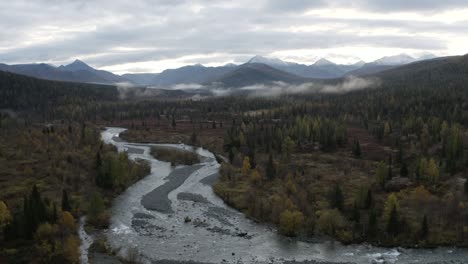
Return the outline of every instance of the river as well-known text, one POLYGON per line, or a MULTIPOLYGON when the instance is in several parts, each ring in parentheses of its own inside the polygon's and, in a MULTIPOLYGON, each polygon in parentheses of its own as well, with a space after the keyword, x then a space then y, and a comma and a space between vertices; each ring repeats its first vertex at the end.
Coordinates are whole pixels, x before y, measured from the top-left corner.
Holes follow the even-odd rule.
POLYGON ((195 150, 192 147, 180 144, 157 144, 159 146, 196 151, 202 158, 202 162, 196 165, 171 167, 169 163, 154 159, 150 154, 150 148, 156 144, 140 144, 124 142, 117 136, 126 129, 118 128, 107 128, 102 134, 102 139, 106 143, 115 145, 119 151, 128 151, 130 159, 142 159, 151 163, 151 174, 133 185, 115 199, 111 211, 111 226, 106 234, 111 247, 120 250, 120 254, 125 255, 128 248, 137 248, 146 263, 157 263, 162 260, 174 260, 180 263, 191 261, 206 263, 283 263, 287 261, 304 261, 370 263, 468 263, 468 250, 453 248, 422 249, 381 248, 365 244, 353 245, 343 245, 336 241, 320 240, 316 242, 303 242, 281 236, 270 226, 256 223, 228 206, 212 192, 211 184, 215 180, 220 166, 211 152, 200 148, 195 150))

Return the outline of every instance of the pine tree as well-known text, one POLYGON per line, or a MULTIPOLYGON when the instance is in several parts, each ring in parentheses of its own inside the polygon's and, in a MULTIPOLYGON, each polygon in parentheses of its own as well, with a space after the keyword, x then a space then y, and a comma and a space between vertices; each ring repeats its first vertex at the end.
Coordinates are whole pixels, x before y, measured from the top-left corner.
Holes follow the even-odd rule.
POLYGON ((369 238, 374 238, 376 235, 378 230, 377 221, 377 215, 374 209, 372 207, 371 210, 369 212, 369 217, 368 224, 369 222, 368 230, 367 234, 369 238))
POLYGON ((360 158, 362 154, 360 144, 358 140, 355 140, 354 142, 353 149, 353 153, 355 157, 360 158))
POLYGON ((387 179, 390 180, 393 178, 392 162, 392 157, 393 156, 389 155, 389 161, 387 175, 387 179))
POLYGON ((49 221, 53 224, 57 223, 58 219, 58 215, 56 203, 54 201, 53 205, 52 214, 50 218, 51 220, 49 221))
POLYGON ((99 170, 102 164, 102 159, 100 151, 98 151, 96 155, 96 169, 98 169, 99 170))
POLYGON ((385 188, 385 185, 387 181, 388 173, 388 168, 385 162, 381 161, 378 166, 376 172, 376 177, 379 184, 381 188, 385 188))
POLYGON ((372 190, 370 189, 368 189, 365 202, 364 209, 369 209, 373 207, 373 201, 372 190))
POLYGON ((407 177, 408 175, 408 170, 407 166, 405 162, 403 162, 401 166, 400 173, 401 177, 407 177))
POLYGON ((195 131, 193 131, 190 139, 190 144, 194 146, 197 144, 197 135, 195 131))
POLYGON ((400 163, 400 165, 403 161, 403 151, 401 142, 399 142, 399 148, 397 158, 397 163, 400 163))
POLYGON ((421 232, 420 230, 421 239, 426 239, 428 235, 429 231, 428 223, 427 218, 426 214, 425 216, 424 214, 423 220, 421 226, 421 232))
POLYGON ((353 207, 352 216, 352 220, 356 222, 357 223, 361 222, 360 221, 360 211, 356 201, 355 200, 353 207))
POLYGON ((68 196, 68 194, 66 190, 64 189, 62 192, 62 205, 61 207, 62 211, 66 211, 71 212, 71 208, 72 210, 68 196))
POLYGON ((344 203, 344 197, 341 188, 339 184, 336 184, 331 194, 330 205, 332 209, 336 209, 335 208, 341 211, 343 211, 344 203))
POLYGON ((269 180, 273 180, 276 176, 276 171, 272 155, 271 153, 269 156, 268 162, 266 166, 266 175, 268 179, 269 180))

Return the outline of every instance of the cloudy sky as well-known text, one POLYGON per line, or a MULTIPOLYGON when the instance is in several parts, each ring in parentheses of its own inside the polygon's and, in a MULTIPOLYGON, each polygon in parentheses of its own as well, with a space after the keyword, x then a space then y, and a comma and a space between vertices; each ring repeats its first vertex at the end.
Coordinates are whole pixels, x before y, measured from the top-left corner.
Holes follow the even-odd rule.
POLYGON ((372 61, 383 56, 404 53, 416 56, 428 51, 438 56, 468 54, 468 0, 253 0, 133 0, 129 1, 119 0, 0 0, 0 62, 11 64, 19 63, 42 62, 58 65, 70 62, 78 58, 97 68, 108 70, 118 73, 133 72, 159 72, 164 69, 199 63, 210 66, 244 62, 256 54, 280 58, 285 60, 309 64, 323 57, 338 63, 351 63, 359 60, 372 61))

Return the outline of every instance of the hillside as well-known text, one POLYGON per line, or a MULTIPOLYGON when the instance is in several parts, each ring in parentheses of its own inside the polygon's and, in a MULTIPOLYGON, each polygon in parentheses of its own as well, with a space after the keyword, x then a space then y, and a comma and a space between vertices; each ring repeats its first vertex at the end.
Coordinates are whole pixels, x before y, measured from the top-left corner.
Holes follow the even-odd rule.
POLYGON ((118 92, 116 87, 112 86, 66 82, 43 80, 21 75, 0 71, 0 109, 25 110, 30 110, 45 111, 57 105, 72 103, 76 103, 89 104, 97 101, 112 100, 118 99, 118 92))
POLYGON ((388 83, 396 83, 410 85, 436 85, 440 83, 450 84, 451 83, 465 83, 468 78, 468 55, 459 56, 440 58, 413 63, 385 71, 375 75, 376 76, 381 78, 388 83))
POLYGON ((40 64, 20 64, 14 65, 0 64, 0 70, 3 71, 25 75, 42 79, 73 82, 104 84, 113 84, 130 81, 125 78, 114 74, 113 73, 101 70, 97 70, 79 60, 75 60, 74 62, 68 65, 57 67, 47 64, 42 63, 40 64))
POLYGON ((240 66, 233 71, 216 80, 215 83, 222 83, 226 87, 239 87, 251 85, 260 84, 270 83, 275 81, 279 81, 287 83, 299 83, 304 82, 308 79, 301 77, 285 72, 274 68, 265 64, 253 63, 248 63, 240 66))

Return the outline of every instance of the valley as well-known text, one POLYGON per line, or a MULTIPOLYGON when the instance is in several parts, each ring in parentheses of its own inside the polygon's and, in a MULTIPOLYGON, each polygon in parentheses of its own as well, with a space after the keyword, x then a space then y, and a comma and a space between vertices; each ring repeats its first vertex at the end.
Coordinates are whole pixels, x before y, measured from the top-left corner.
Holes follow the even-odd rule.
POLYGON ((46 80, 5 72, 0 72, 0 134, 0 195, 3 224, 0 261, 31 264, 37 258, 46 263, 161 263, 372 263, 462 263, 467 257, 468 154, 467 55, 411 63, 365 77, 309 81, 263 64, 253 63, 223 76, 226 87, 209 85, 193 88, 171 88, 127 87, 46 80), (215 94, 221 89, 227 93, 215 94))

